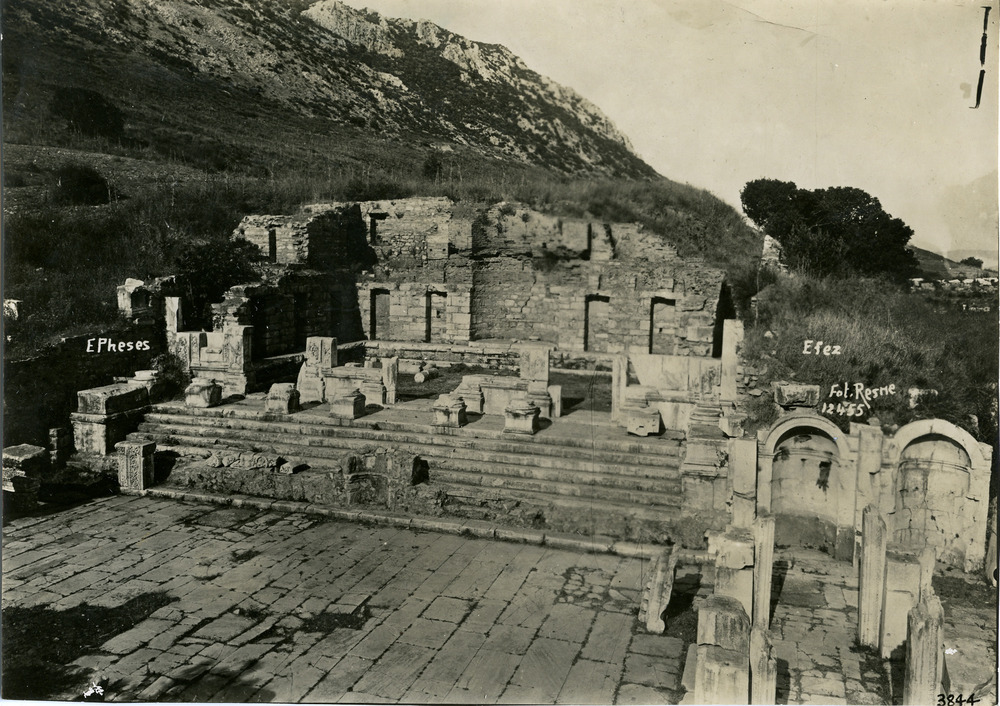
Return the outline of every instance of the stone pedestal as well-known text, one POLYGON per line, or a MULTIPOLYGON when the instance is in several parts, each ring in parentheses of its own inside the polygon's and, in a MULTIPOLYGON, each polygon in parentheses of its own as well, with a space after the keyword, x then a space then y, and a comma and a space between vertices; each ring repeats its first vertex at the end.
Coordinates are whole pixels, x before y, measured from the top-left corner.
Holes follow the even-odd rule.
POLYGON ((118 453, 118 475, 119 485, 122 490, 142 491, 153 485, 154 476, 154 454, 156 447, 155 442, 122 441, 116 445, 118 453))
POLYGON ((211 380, 203 378, 196 378, 185 390, 185 405, 189 407, 200 408, 208 408, 217 406, 221 403, 222 393, 222 387, 211 380))
POLYGON ((277 383, 272 385, 268 393, 265 403, 265 411, 270 412, 275 412, 283 414, 291 414, 300 410, 299 396, 299 392, 293 383, 277 383))
POLYGON ((26 444, 4 448, 2 452, 2 488, 4 492, 13 494, 10 498, 19 509, 31 509, 37 503, 37 495, 42 479, 50 470, 50 459, 48 451, 42 447, 26 444))
POLYGON ((335 397, 330 400, 330 416, 345 419, 356 419, 364 416, 366 403, 366 398, 357 388, 349 393, 335 397))
POLYGON ((441 395, 433 407, 435 415, 435 424, 439 426, 452 427, 461 427, 467 424, 466 404, 462 399, 451 395, 441 395))
POLYGON ((627 432, 630 434, 643 437, 659 433, 661 429, 661 417, 658 409, 651 407, 643 407, 629 406, 624 409, 625 421, 627 432))
POLYGON ((521 397, 512 400, 510 404, 505 408, 505 420, 504 433, 524 434, 533 435, 540 429, 539 419, 540 415, 540 409, 525 398, 521 397))
POLYGON ((135 430, 149 406, 148 390, 140 385, 122 383, 78 391, 78 411, 70 415, 73 427, 74 444, 78 452, 105 455, 113 452, 116 443, 125 439, 127 434, 135 430))

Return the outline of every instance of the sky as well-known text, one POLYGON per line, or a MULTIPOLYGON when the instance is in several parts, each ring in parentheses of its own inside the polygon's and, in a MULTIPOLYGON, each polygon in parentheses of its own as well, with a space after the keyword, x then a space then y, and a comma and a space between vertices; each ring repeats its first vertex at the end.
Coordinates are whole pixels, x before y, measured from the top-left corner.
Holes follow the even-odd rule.
POLYGON ((539 73, 572 88, 597 105, 629 138, 638 154, 666 177, 707 189, 738 208, 740 190, 747 181, 763 177, 795 182, 800 188, 858 187, 879 198, 885 210, 914 228, 912 244, 959 258, 973 254, 996 266, 998 245, 997 208, 998 58, 1000 33, 998 0, 730 0, 346 0, 352 7, 367 7, 386 16, 428 20, 473 40, 505 45, 539 73), (985 5, 990 4, 986 74, 981 107, 975 109, 985 5))

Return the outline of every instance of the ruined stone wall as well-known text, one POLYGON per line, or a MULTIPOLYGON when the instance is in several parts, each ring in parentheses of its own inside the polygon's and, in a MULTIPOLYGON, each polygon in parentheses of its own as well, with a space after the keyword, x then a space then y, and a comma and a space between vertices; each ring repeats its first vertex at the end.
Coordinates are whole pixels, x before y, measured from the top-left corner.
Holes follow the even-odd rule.
POLYGON ((359 340, 362 336, 356 291, 352 282, 342 275, 305 271, 282 273, 275 279, 257 284, 239 285, 230 289, 222 302, 213 305, 213 329, 220 332, 228 326, 252 326, 253 360, 305 350, 305 338, 311 336, 333 336, 344 342, 359 340))
POLYGON ((371 266, 376 256, 367 243, 367 229, 359 205, 336 204, 320 210, 314 210, 308 207, 298 214, 291 216, 257 215, 245 217, 234 232, 257 246, 265 260, 276 264, 295 265, 308 265, 315 268, 334 270, 347 270, 355 266, 371 266))
POLYGON ((67 338, 39 355, 27 359, 4 361, 3 433, 5 446, 27 443, 48 447, 48 429, 69 424, 69 414, 77 408, 77 390, 111 384, 118 377, 131 377, 136 370, 151 368, 153 359, 165 350, 163 333, 148 325, 134 325, 67 338), (109 352, 104 345, 101 352, 96 351, 96 340, 99 336, 117 342, 149 341, 149 350, 132 350, 109 352))
POLYGON ((465 284, 410 282, 373 281, 360 284, 358 288, 358 301, 364 336, 371 340, 392 340, 443 343, 462 343, 470 340, 471 312, 471 288, 465 284))
MULTIPOLYGON (((358 243, 362 229, 372 262, 364 267, 357 293, 357 308, 364 335, 373 340, 456 343, 487 339, 545 340, 568 350, 615 354, 629 349, 668 355, 712 355, 722 273, 697 262, 684 262, 661 237, 634 224, 607 224, 584 218, 562 218, 542 214, 519 204, 502 203, 485 210, 454 203, 446 198, 417 198, 354 204, 314 204, 290 221, 275 216, 244 220, 240 232, 260 245, 271 227, 280 242, 288 232, 288 250, 278 250, 280 256, 312 263, 326 259, 345 243, 358 243)), ((269 329, 260 342, 268 351, 281 350, 297 305, 286 297, 269 303, 256 319, 269 329)), ((322 306, 303 305, 322 316, 322 306)))

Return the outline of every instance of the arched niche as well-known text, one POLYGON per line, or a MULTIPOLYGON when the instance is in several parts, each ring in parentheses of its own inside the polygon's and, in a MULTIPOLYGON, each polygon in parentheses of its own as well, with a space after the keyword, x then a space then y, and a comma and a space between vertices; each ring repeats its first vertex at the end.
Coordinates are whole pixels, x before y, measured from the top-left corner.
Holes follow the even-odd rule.
POLYGON ((957 427, 941 420, 923 420, 903 427, 895 437, 895 459, 894 510, 892 518, 891 537, 892 541, 911 548, 934 547, 940 561, 960 566, 965 563, 969 546, 977 540, 975 522, 971 521, 967 500, 972 492, 974 460, 982 462, 982 455, 974 439, 957 427))
POLYGON ((855 481, 850 452, 842 431, 827 419, 811 412, 798 412, 783 417, 768 430, 760 448, 757 495, 759 510, 770 512, 776 519, 776 543, 818 547, 840 558, 850 558, 853 547, 853 528, 845 518, 853 514, 855 481))

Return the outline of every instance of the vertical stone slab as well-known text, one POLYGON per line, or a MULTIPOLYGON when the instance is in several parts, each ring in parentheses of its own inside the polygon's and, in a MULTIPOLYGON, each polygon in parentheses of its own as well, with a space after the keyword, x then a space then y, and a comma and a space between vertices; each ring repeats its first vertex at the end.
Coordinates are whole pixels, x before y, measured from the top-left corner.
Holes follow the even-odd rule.
POLYGON ((397 388, 398 382, 399 360, 398 356, 382 359, 382 381, 386 391, 386 404, 391 405, 397 403, 397 388))
POLYGON ((864 646, 874 647, 878 645, 879 639, 886 568, 886 553, 887 531, 886 524, 875 505, 868 505, 863 514, 859 577, 858 628, 858 640, 864 646))
POLYGON ((521 345, 519 352, 520 362, 520 378, 529 382, 543 382, 547 388, 549 377, 549 358, 550 346, 544 345, 529 345, 521 345))
POLYGON ((625 388, 627 384, 627 372, 628 360, 626 356, 622 355, 616 355, 613 357, 612 370, 612 411, 611 416, 613 422, 620 422, 622 417, 622 409, 625 397, 625 388))
POLYGON ((180 332, 183 328, 182 301, 180 297, 165 297, 165 319, 166 331, 174 333, 180 332))
POLYGON ((765 628, 755 627, 751 630, 750 639, 750 704, 776 704, 777 663, 769 634, 765 628))
POLYGON ((756 519, 754 526, 755 553, 754 558, 754 580, 753 625, 764 630, 769 629, 775 528, 775 519, 770 516, 761 516, 756 519))
POLYGON ((154 471, 154 454, 156 446, 155 442, 122 441, 115 445, 118 452, 118 475, 119 485, 122 490, 141 491, 153 485, 154 471))
POLYGON ((729 456, 729 466, 733 489, 732 510, 732 522, 734 526, 744 528, 751 528, 756 512, 756 489, 757 445, 753 439, 734 439, 730 441, 729 456))
POLYGON ((922 598, 909 612, 907 624, 906 663, 903 696, 903 703, 929 706, 938 703, 937 695, 940 691, 939 677, 943 650, 943 610, 939 599, 932 595, 922 598))
POLYGON ((746 653, 713 645, 697 645, 697 662, 695 678, 695 704, 749 704, 749 665, 746 653))
POLYGON ((720 397, 722 401, 735 401, 737 397, 739 360, 738 359, 738 349, 744 339, 744 327, 741 321, 734 319, 728 319, 723 321, 723 338, 721 366, 720 397))
POLYGON ((918 559, 913 552, 889 547, 886 554, 886 577, 882 605, 881 628, 879 642, 880 651, 883 658, 889 658, 895 649, 905 642, 907 631, 907 617, 909 612, 918 602, 921 572, 921 567, 918 559))
POLYGON ((716 537, 716 580, 715 591, 716 595, 733 597, 741 603, 749 617, 753 619, 754 538, 749 530, 729 527, 726 532, 716 537))

